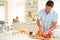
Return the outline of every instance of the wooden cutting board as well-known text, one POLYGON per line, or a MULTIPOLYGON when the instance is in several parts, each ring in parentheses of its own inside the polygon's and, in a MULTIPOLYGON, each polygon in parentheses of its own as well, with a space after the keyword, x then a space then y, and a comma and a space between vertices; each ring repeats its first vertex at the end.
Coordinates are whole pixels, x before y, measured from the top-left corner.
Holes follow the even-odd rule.
POLYGON ((41 36, 42 37, 39 37, 35 35, 32 35, 28 37, 35 39, 47 40, 51 40, 51 38, 45 38, 41 36))

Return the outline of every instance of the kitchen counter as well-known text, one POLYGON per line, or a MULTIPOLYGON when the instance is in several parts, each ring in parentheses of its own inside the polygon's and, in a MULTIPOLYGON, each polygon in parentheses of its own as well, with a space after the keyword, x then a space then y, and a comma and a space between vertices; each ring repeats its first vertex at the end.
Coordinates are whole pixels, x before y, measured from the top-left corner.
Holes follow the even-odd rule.
POLYGON ((13 31, 14 30, 25 29, 29 31, 30 32, 37 32, 39 28, 38 28, 37 24, 33 23, 29 24, 31 23, 22 23, 24 24, 18 23, 13 23, 12 26, 13 31))
MULTIPOLYGON (((2 33, 0 33, 0 40, 36 40, 38 39, 29 38, 29 36, 24 34, 14 34, 13 36, 12 32, 16 32, 16 30, 9 30, 11 31, 6 31, 2 33)), ((50 40, 60 40, 60 37, 55 36, 53 39, 50 40)))
POLYGON ((13 34, 15 35, 11 34, 16 31, 14 30, 10 30, 12 31, 6 31, 2 33, 0 33, 0 40, 37 40, 35 39, 29 38, 28 35, 22 34, 13 34))

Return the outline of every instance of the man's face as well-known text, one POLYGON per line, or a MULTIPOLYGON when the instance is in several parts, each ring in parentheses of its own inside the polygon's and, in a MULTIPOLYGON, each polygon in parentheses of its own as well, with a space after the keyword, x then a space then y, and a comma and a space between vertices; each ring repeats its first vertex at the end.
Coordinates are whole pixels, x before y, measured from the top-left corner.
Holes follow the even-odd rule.
POLYGON ((46 6, 46 12, 49 13, 51 11, 52 7, 48 6, 46 6))

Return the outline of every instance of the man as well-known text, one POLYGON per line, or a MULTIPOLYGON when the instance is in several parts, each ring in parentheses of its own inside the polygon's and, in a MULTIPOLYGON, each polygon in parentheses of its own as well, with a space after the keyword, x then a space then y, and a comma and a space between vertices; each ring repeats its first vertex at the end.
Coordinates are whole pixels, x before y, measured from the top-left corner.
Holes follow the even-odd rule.
POLYGON ((46 8, 41 10, 40 10, 37 20, 37 24, 39 28, 39 30, 41 33, 42 31, 44 36, 50 33, 56 28, 57 24, 57 16, 56 12, 52 10, 53 6, 54 6, 54 2, 52 1, 47 1, 46 6, 46 8))

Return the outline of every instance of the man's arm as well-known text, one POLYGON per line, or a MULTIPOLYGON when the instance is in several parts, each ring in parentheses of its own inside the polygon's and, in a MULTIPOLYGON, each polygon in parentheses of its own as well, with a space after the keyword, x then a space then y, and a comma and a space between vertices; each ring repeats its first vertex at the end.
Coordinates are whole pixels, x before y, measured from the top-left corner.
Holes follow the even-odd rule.
POLYGON ((57 22, 52 22, 52 26, 46 31, 50 32, 53 31, 57 26, 57 22))
POLYGON ((54 12, 54 14, 52 18, 53 18, 52 25, 48 30, 50 32, 54 30, 57 26, 57 22, 58 16, 56 12, 54 12))
POLYGON ((40 22, 40 19, 37 19, 37 24, 39 28, 39 31, 42 31, 43 29, 43 28, 40 22))
POLYGON ((52 31, 57 27, 57 22, 52 22, 52 26, 43 33, 43 35, 46 35, 52 31))

